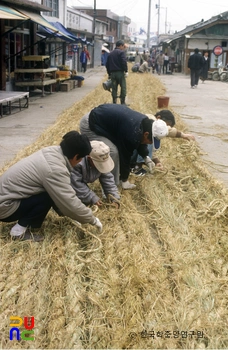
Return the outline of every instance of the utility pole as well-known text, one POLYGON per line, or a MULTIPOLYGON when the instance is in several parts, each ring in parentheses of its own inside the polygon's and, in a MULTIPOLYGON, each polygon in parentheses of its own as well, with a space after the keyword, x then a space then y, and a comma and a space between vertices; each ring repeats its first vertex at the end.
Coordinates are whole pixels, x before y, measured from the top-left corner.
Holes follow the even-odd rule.
POLYGON ((166 10, 165 23, 165 34, 167 34, 167 25, 168 27, 167 20, 167 7, 164 9, 166 10))
POLYGON ((157 31, 157 39, 158 37, 157 41, 158 45, 159 43, 159 38, 160 24, 160 0, 158 0, 158 4, 156 4, 156 9, 158 9, 158 16, 157 31))
POLYGON ((150 48, 150 35, 151 19, 151 0, 149 0, 149 4, 148 15, 148 21, 147 36, 147 47, 149 51, 150 48))
POLYGON ((93 20, 93 48, 92 53, 93 51, 92 64, 92 68, 94 68, 95 64, 95 30, 96 14, 96 0, 94 0, 94 5, 93 20))

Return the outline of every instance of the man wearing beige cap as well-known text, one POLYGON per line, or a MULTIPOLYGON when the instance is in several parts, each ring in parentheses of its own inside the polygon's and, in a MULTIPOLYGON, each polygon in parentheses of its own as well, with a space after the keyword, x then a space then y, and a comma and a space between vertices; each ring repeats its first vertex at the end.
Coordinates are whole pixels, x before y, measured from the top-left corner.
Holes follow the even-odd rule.
POLYGON ((117 187, 115 184, 114 177, 111 172, 114 167, 114 163, 110 155, 110 148, 104 142, 100 141, 91 141, 91 145, 92 149, 91 153, 85 157, 76 165, 71 173, 71 182, 72 186, 76 192, 77 197, 86 205, 95 205, 101 206, 102 202, 95 192, 90 189, 87 184, 92 183, 98 179, 101 185, 103 191, 103 195, 107 198, 117 207, 119 207, 119 202, 120 198, 117 187))

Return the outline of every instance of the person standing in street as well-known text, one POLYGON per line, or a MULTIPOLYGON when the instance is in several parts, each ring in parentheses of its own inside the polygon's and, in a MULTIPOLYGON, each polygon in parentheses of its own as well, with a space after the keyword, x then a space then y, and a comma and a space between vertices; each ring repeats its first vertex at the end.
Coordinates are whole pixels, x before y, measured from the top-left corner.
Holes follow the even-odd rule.
POLYGON ((107 72, 112 82, 112 95, 113 103, 116 104, 117 102, 117 93, 118 87, 120 84, 120 90, 121 88, 120 94, 121 104, 125 104, 126 92, 126 77, 128 74, 128 70, 127 61, 125 53, 125 45, 123 40, 119 40, 116 42, 116 46, 114 50, 109 53, 107 60, 106 66, 107 72))
POLYGON ((165 53, 164 58, 163 73, 163 74, 167 74, 169 62, 169 55, 168 57, 167 53, 165 53))
POLYGON ((203 84, 204 82, 208 77, 209 63, 209 61, 208 52, 205 52, 203 58, 203 66, 200 73, 200 78, 202 81, 203 84))
POLYGON ((162 70, 163 70, 164 60, 164 55, 162 51, 160 51, 160 52, 156 57, 157 71, 158 75, 160 75, 162 70))
POLYGON ((199 50, 197 47, 194 51, 194 54, 190 55, 188 62, 188 67, 190 70, 191 79, 190 81, 191 87, 192 89, 197 88, 200 74, 200 72, 203 66, 203 58, 201 54, 199 54, 199 50))
POLYGON ((85 45, 83 49, 83 50, 80 55, 80 61, 82 65, 82 69, 84 70, 84 74, 86 72, 87 68, 87 63, 89 59, 90 61, 90 56, 89 52, 86 47, 85 45))

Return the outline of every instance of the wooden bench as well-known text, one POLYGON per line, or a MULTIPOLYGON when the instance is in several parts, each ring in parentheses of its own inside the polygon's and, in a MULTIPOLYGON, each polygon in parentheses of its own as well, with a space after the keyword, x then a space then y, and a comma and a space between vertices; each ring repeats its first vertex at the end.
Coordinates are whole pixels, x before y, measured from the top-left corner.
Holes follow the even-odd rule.
POLYGON ((4 91, 0 91, 0 111, 1 119, 3 116, 3 111, 4 103, 10 115, 12 112, 12 102, 13 104, 15 102, 19 104, 14 105, 14 107, 18 107, 20 111, 23 108, 28 108, 29 106, 29 92, 22 92, 4 91), (22 101, 25 100, 24 102, 22 101))

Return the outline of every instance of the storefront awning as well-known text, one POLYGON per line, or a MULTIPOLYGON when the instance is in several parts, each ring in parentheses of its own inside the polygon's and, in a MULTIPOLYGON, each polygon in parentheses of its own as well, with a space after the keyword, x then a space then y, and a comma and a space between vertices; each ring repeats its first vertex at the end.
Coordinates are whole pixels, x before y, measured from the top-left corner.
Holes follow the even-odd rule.
POLYGON ((7 6, 0 5, 0 19, 4 19, 21 20, 26 20, 27 18, 26 16, 14 9, 7 6))
POLYGON ((75 42, 79 42, 80 40, 79 38, 74 35, 74 34, 70 32, 59 22, 50 22, 50 24, 54 26, 58 31, 58 32, 62 32, 63 33, 69 37, 75 42))
POLYGON ((55 34, 64 40, 70 41, 71 42, 73 41, 72 38, 67 35, 63 33, 46 20, 46 19, 37 13, 36 13, 26 10, 17 9, 21 14, 27 17, 27 19, 28 19, 49 30, 49 33, 55 34))

